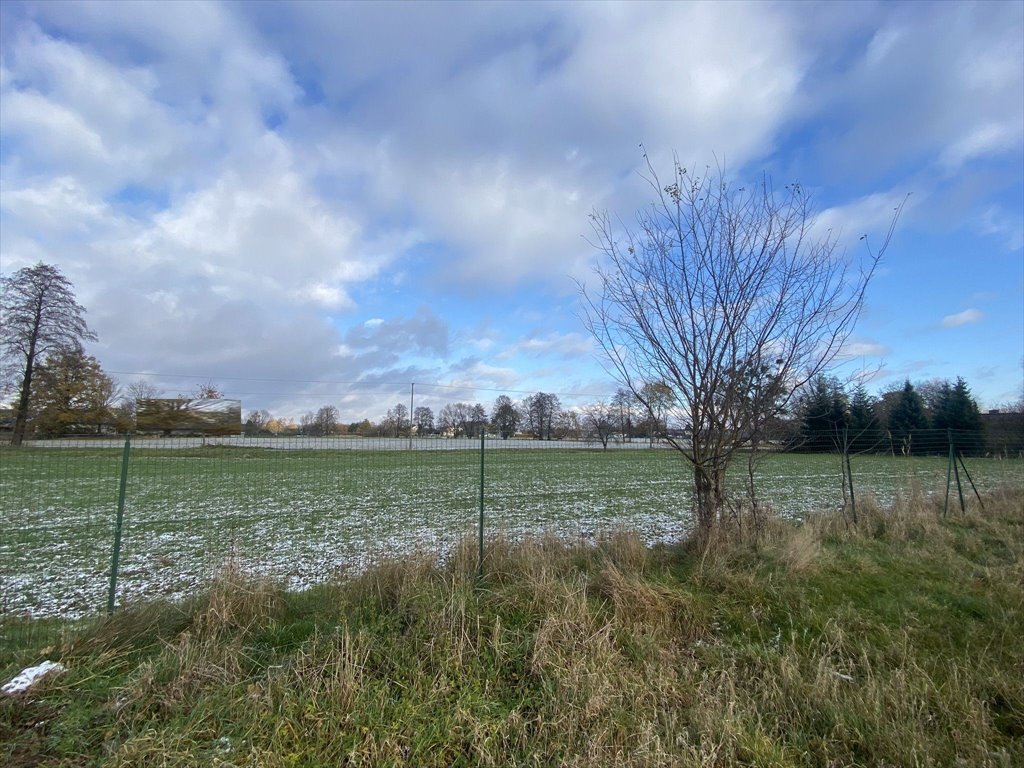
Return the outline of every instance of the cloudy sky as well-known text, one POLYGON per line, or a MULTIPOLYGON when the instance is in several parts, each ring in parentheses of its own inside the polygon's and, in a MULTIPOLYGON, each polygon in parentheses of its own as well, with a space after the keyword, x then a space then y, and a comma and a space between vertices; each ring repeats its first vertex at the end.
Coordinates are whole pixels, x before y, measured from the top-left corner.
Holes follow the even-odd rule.
POLYGON ((641 178, 641 143, 662 171, 674 153, 698 169, 716 160, 738 181, 768 171, 778 185, 796 180, 813 193, 823 223, 835 229, 856 258, 862 233, 879 238, 899 201, 911 195, 851 348, 851 365, 878 371, 870 385, 963 375, 986 406, 1020 398, 1024 334, 1024 3, 1001 3, 415 3, 7 3, 0 4, 0 269, 5 275, 39 260, 57 264, 72 279, 100 341, 89 348, 124 383, 142 373, 171 396, 209 379, 250 407, 294 416, 332 402, 346 418, 379 417, 417 381, 418 402, 436 405, 461 398, 491 403, 499 391, 608 392, 613 386, 579 320, 575 279, 587 279, 597 254, 588 241, 592 210, 629 219, 650 197, 641 178))

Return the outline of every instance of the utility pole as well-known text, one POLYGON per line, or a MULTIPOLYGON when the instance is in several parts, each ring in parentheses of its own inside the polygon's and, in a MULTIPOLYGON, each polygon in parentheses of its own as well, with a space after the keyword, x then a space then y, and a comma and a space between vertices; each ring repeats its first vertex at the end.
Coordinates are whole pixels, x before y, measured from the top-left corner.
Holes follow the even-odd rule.
POLYGON ((409 419, 410 422, 408 446, 410 450, 412 450, 413 442, 413 424, 414 402, 414 391, 415 383, 411 382, 410 396, 409 419))

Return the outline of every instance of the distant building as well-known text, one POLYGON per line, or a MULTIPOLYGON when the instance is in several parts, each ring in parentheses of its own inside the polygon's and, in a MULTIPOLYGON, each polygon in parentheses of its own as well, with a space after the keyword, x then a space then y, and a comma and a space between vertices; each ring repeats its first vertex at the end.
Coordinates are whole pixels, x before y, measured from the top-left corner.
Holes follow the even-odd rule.
POLYGON ((1002 411, 997 408, 984 413, 981 417, 984 428, 986 450, 989 454, 1003 456, 1017 456, 1024 453, 1024 411, 1002 411))

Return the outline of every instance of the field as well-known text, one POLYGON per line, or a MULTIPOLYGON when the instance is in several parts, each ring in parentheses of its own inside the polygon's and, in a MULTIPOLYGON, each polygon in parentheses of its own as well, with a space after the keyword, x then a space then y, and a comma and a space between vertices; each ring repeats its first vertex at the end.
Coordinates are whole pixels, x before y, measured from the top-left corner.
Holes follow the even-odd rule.
MULTIPOLYGON (((443 554, 477 531, 480 501, 481 461, 479 446, 468 441, 434 441, 410 451, 403 440, 368 443, 288 443, 293 450, 153 441, 132 449, 127 480, 118 592, 118 603, 154 597, 182 598, 193 593, 229 562, 297 589, 349 572, 359 572, 378 559, 425 550, 443 554)), ((104 445, 75 443, 0 450, 0 613, 69 618, 96 613, 105 605, 117 508, 121 445, 112 441, 104 445)), ((484 455, 484 502, 487 531, 512 537, 548 530, 564 540, 588 539, 621 527, 636 531, 647 544, 677 539, 689 529, 690 477, 678 456, 668 449, 599 450, 535 442, 519 443, 489 442, 484 455)), ((835 455, 770 455, 759 468, 759 494, 778 513, 791 517, 837 508, 843 501, 839 460, 835 455)), ((856 493, 887 505, 915 484, 929 494, 945 492, 946 459, 861 456, 852 461, 856 493)), ((1007 485, 1024 486, 1024 463, 974 458, 967 463, 981 492, 1007 485)))
POLYGON ((0 675, 49 659, 65 667, 22 694, 0 695, 0 764, 12 768, 78 766, 289 768, 344 765, 434 768, 533 766, 648 768, 670 766, 815 768, 829 766, 972 766, 999 768, 1024 765, 1024 593, 1024 520, 1021 493, 996 493, 964 515, 937 516, 942 504, 915 496, 886 509, 864 508, 856 527, 836 513, 815 515, 804 525, 772 520, 756 539, 730 527, 701 549, 689 541, 646 549, 635 535, 619 534, 591 546, 545 538, 489 542, 489 571, 478 579, 473 546, 459 547, 444 563, 426 554, 377 564, 355 577, 296 592, 228 570, 187 602, 134 604, 57 642, 19 644, 0 675))

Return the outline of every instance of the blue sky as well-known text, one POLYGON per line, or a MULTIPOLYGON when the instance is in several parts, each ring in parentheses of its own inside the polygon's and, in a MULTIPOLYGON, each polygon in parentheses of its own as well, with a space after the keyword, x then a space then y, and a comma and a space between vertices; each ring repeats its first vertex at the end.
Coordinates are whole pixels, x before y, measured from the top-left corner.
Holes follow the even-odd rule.
POLYGON ((586 242, 594 209, 629 219, 645 202, 641 142, 657 168, 668 169, 673 153, 698 168, 717 161, 738 181, 768 171, 778 185, 796 180, 813 193, 821 223, 840 231, 851 256, 859 256, 860 234, 881 237, 899 200, 911 194, 851 345, 846 370, 870 370, 873 391, 904 380, 964 376, 985 407, 1020 399, 1024 356, 1024 10, 1023 3, 401 3, 6 3, 0 4, 0 267, 5 275, 39 260, 58 264, 73 281, 100 340, 89 348, 124 383, 142 374, 170 395, 209 379, 250 407, 294 417, 327 403, 340 406, 344 419, 379 418, 417 382, 418 402, 438 406, 453 399, 491 402, 500 391, 557 391, 571 403, 615 389, 579 320, 575 279, 587 280, 598 253, 586 242))

